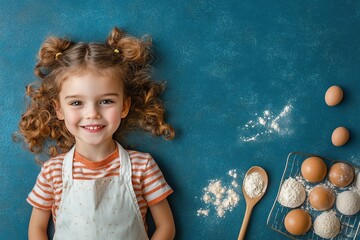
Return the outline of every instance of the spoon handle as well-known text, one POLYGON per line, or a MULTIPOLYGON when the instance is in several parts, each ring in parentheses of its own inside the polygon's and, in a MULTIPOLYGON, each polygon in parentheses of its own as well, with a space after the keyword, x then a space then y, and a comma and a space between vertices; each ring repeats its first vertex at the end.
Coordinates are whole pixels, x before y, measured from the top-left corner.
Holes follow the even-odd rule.
POLYGON ((244 217, 240 231, 238 238, 238 240, 243 240, 245 236, 247 228, 252 211, 253 207, 252 205, 247 204, 246 207, 246 209, 244 217))

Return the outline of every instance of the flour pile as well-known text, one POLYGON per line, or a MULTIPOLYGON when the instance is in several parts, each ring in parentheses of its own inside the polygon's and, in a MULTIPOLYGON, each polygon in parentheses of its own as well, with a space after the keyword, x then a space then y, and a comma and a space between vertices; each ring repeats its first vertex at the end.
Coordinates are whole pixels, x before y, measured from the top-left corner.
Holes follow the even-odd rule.
POLYGON ((314 222, 314 233, 323 238, 329 239, 335 237, 340 231, 340 222, 338 218, 337 219, 336 214, 333 210, 328 212, 324 212, 317 217, 314 222))
POLYGON ((300 206, 305 200, 306 196, 306 192, 304 186, 299 182, 293 178, 290 177, 284 181, 281 187, 278 199, 278 202, 283 206, 293 208, 300 206))
POLYGON ((263 192, 264 187, 264 183, 262 178, 260 174, 257 171, 245 176, 244 183, 244 189, 246 193, 250 198, 254 198, 261 195, 263 192))
POLYGON ((339 194, 336 200, 336 207, 342 214, 347 215, 355 215, 360 209, 360 196, 357 192, 349 191, 344 191, 339 194))

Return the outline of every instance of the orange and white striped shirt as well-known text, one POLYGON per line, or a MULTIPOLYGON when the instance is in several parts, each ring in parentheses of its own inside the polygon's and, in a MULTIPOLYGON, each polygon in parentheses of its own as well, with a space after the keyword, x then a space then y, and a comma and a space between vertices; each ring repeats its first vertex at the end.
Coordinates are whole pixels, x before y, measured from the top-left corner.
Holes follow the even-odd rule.
MULTIPOLYGON (((132 173, 132 183, 139 207, 145 225, 145 218, 148 207, 160 202, 173 192, 165 180, 162 173, 153 159, 150 154, 143 153, 131 150, 127 150, 130 158, 132 173)), ((39 174, 35 185, 33 189, 29 194, 27 200, 33 207, 45 210, 51 210, 54 223, 56 223, 56 217, 62 195, 62 167, 65 154, 60 155, 50 159, 44 163, 39 174)), ((115 176, 119 176, 120 161, 118 149, 104 160, 95 162, 86 159, 75 151, 73 165, 73 178, 79 180, 90 180, 107 177, 115 176)))

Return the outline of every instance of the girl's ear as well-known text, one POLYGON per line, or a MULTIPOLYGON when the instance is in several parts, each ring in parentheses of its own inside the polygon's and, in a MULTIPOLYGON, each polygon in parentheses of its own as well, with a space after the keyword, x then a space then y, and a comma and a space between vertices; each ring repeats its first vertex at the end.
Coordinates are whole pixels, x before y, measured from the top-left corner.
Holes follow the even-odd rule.
POLYGON ((130 110, 131 104, 131 98, 129 97, 125 99, 123 103, 123 107, 121 115, 121 118, 125 118, 128 114, 130 110))
POLYGON ((53 104, 54 104, 54 106, 56 113, 58 119, 60 120, 64 120, 64 116, 59 102, 55 100, 53 104))

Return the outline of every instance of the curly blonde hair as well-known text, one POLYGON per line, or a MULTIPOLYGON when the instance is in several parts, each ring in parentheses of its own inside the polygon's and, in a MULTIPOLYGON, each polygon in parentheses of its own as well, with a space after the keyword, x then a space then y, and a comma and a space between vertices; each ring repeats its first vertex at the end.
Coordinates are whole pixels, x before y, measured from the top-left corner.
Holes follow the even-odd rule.
POLYGON ((27 86, 26 93, 30 100, 27 109, 21 118, 19 125, 19 133, 23 136, 29 150, 36 154, 44 152, 45 145, 50 142, 48 154, 55 157, 59 151, 66 152, 75 144, 75 138, 67 129, 64 122, 57 118, 54 102, 58 99, 58 95, 61 89, 61 83, 72 70, 86 68, 90 66, 98 70, 110 70, 118 80, 123 82, 125 96, 131 98, 131 106, 128 116, 122 120, 121 125, 114 135, 115 140, 120 140, 124 130, 140 128, 155 135, 162 135, 167 139, 172 139, 175 135, 173 128, 164 122, 164 106, 159 96, 164 90, 164 84, 151 79, 151 48, 151 40, 147 38, 136 38, 126 34, 118 28, 113 28, 105 43, 85 43, 81 42, 75 43, 64 38, 50 37, 46 39, 39 50, 37 62, 35 68, 35 74, 40 80, 27 86))

